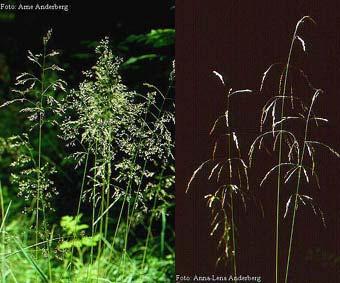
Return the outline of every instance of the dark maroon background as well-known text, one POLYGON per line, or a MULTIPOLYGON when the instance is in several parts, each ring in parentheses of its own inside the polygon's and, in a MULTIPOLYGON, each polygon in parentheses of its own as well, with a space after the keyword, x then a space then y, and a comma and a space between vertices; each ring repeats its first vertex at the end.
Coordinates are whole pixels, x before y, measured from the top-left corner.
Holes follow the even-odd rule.
MULTIPOLYGON (((300 34, 306 40, 307 54, 297 47, 293 54, 293 62, 304 69, 315 86, 326 91, 318 101, 317 112, 330 120, 329 124, 315 132, 318 138, 340 151, 340 2, 322 1, 230 1, 222 0, 216 1, 178 0, 176 4, 176 274, 189 275, 229 274, 229 267, 214 267, 218 255, 216 251, 216 238, 209 236, 209 228, 210 216, 203 196, 214 190, 214 186, 206 181, 204 174, 194 182, 192 190, 185 195, 185 188, 193 172, 202 162, 210 157, 213 141, 208 132, 216 118, 223 113, 225 102, 224 89, 211 71, 216 70, 224 75, 228 84, 235 89, 258 89, 263 72, 271 63, 286 60, 293 31, 298 20, 305 15, 311 15, 318 24, 305 23, 300 34)), ((299 209, 293 248, 290 282, 309 283, 340 283, 340 242, 339 238, 340 220, 339 202, 340 198, 340 162, 324 150, 318 154, 321 191, 316 194, 316 199, 325 214, 327 226, 325 229, 309 209, 299 209), (307 257, 312 250, 314 255, 307 257)), ((238 264, 239 274, 262 276, 264 282, 274 282, 275 257, 275 185, 268 185, 260 189, 259 182, 265 172, 275 160, 268 158, 272 163, 260 159, 267 155, 260 153, 252 173, 252 193, 263 202, 266 217, 262 218, 259 208, 249 199, 247 211, 237 210, 238 234, 238 264)), ((271 93, 260 94, 256 92, 247 98, 241 98, 233 105, 234 123, 241 133, 242 147, 246 149, 258 130, 260 109, 271 93)), ((284 221, 285 225, 281 237, 281 265, 282 275, 288 238, 289 218, 284 221)))

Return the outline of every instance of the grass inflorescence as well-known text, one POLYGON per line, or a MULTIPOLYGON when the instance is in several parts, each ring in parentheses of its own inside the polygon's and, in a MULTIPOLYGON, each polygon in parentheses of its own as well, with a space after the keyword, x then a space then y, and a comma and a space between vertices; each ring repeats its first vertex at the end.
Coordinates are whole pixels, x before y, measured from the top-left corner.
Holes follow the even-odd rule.
MULTIPOLYGON (((328 119, 319 115, 317 107, 318 101, 324 94, 323 90, 315 87, 304 70, 293 63, 295 54, 306 53, 309 46, 305 41, 302 31, 301 26, 308 23, 317 24, 310 16, 304 16, 297 23, 294 30, 286 62, 272 64, 263 73, 258 93, 260 95, 268 93, 274 94, 265 103, 260 112, 260 123, 258 135, 254 137, 248 134, 248 139, 252 140, 248 152, 248 161, 242 158, 237 136, 237 132, 232 126, 230 99, 233 94, 252 93, 249 89, 234 91, 230 89, 227 93, 227 102, 224 114, 216 120, 211 133, 217 128, 218 123, 225 121, 227 144, 225 160, 219 160, 215 155, 219 142, 215 143, 212 158, 202 163, 194 172, 189 182, 187 189, 192 186, 194 181, 202 170, 208 170, 209 180, 217 175, 217 188, 215 192, 205 196, 212 215, 212 235, 221 229, 221 242, 224 248, 221 256, 233 259, 229 271, 237 275, 236 263, 235 216, 235 196, 239 195, 243 201, 245 188, 249 188, 248 175, 257 166, 257 156, 259 151, 271 152, 267 144, 271 141, 272 150, 277 156, 274 163, 260 179, 259 186, 263 186, 267 183, 275 187, 275 226, 273 230, 275 234, 275 278, 273 282, 290 282, 290 270, 294 248, 294 234, 297 228, 296 220, 300 206, 309 207, 325 226, 326 219, 316 200, 315 187, 321 189, 318 173, 318 165, 317 150, 322 149, 328 151, 336 158, 340 157, 339 153, 324 142, 317 139, 315 133, 316 129, 327 123, 328 119), (266 82, 277 80, 277 86, 269 87, 266 82), (287 232, 288 236, 288 244, 284 245, 283 235, 287 232), (278 72, 279 77, 273 76, 278 72), (208 168, 212 164, 212 169, 208 168)), ((214 73, 225 87, 224 78, 218 72, 214 73)), ((253 189, 256 184, 250 184, 253 189)))
POLYGON ((214 180, 218 187, 214 192, 204 196, 211 214, 211 230, 210 235, 219 235, 218 249, 221 251, 221 256, 217 259, 216 264, 223 263, 232 263, 232 273, 237 277, 237 249, 235 211, 236 213, 237 200, 241 200, 241 205, 246 206, 245 195, 249 189, 248 174, 248 167, 245 161, 242 157, 241 150, 237 135, 237 130, 233 128, 230 116, 232 116, 231 101, 234 96, 253 92, 248 89, 238 90, 228 89, 225 83, 222 75, 215 71, 213 72, 220 81, 226 90, 226 106, 225 113, 216 119, 210 131, 210 135, 214 135, 217 128, 222 124, 225 132, 222 138, 226 138, 225 156, 221 158, 215 153, 224 145, 221 141, 221 137, 216 138, 211 158, 202 163, 194 172, 187 186, 187 193, 199 173, 203 170, 208 170, 208 180, 214 180))
MULTIPOLYGON (((17 77, 15 93, 17 97, 2 104, 1 108, 19 104, 19 112, 27 116, 27 132, 3 140, 2 146, 11 159, 11 182, 17 189, 17 194, 26 204, 19 219, 8 219, 12 203, 4 203, 1 187, 2 239, 1 249, 2 281, 8 282, 170 282, 173 275, 174 250, 167 242, 174 238, 168 218, 172 215, 174 174, 173 142, 174 106, 171 97, 173 74, 171 75, 170 86, 166 93, 151 84, 144 84, 145 94, 129 90, 119 73, 123 60, 112 53, 108 37, 100 41, 95 50, 97 60, 91 69, 83 72, 84 80, 76 87, 69 89, 66 82, 59 77, 64 70, 57 64, 59 52, 48 49, 52 33, 51 29, 43 39, 43 53, 34 54, 29 50, 27 57, 37 72, 24 72, 17 77), (74 214, 61 217, 60 224, 52 224, 55 197, 64 193, 58 189, 58 182, 55 177, 65 164, 74 164, 74 175, 80 175, 80 182, 75 190, 79 190, 79 197, 72 201, 74 214), (59 143, 64 144, 68 156, 58 164, 49 147, 51 129, 59 139, 59 143), (23 272, 19 273, 15 267, 16 263, 22 265, 23 272), (21 228, 15 221, 21 221, 21 228)), ((67 177, 71 172, 62 172, 67 177)))

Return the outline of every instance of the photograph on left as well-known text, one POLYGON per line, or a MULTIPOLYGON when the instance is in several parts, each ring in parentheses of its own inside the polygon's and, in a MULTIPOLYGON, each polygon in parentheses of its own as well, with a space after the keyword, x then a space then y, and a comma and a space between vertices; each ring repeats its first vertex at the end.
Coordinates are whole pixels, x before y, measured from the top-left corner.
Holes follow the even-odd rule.
POLYGON ((174 282, 175 265, 174 198, 175 169, 174 162, 175 97, 174 84, 175 79, 174 46, 175 37, 174 22, 174 2, 149 1, 145 3, 124 1, 113 10, 102 4, 90 4, 73 1, 61 3, 50 2, 28 4, 17 1, 0 2, 0 215, 0 248, 1 282, 174 282))

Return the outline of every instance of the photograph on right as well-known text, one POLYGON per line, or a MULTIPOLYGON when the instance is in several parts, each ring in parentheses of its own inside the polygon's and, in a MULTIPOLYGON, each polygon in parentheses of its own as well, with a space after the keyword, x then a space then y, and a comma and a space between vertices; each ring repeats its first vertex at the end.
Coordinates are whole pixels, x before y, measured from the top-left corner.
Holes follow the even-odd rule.
POLYGON ((340 64, 339 57, 339 24, 337 12, 338 4, 323 5, 317 2, 300 1, 296 3, 280 2, 273 3, 237 1, 216 1, 212 3, 177 3, 176 10, 176 226, 176 282, 269 282, 282 283, 303 282, 307 283, 340 282, 339 207, 340 196, 338 175, 340 170, 339 87, 340 64))

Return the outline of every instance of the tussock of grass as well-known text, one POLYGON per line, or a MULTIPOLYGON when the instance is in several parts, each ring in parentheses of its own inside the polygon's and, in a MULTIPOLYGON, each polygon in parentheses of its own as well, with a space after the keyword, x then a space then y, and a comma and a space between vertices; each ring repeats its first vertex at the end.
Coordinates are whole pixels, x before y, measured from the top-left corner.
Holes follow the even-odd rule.
POLYGON ((129 90, 120 75, 121 59, 114 56, 111 50, 108 37, 101 41, 95 50, 97 60, 92 68, 84 73, 84 79, 76 89, 68 89, 66 82, 58 77, 64 70, 55 63, 60 52, 49 50, 48 46, 52 33, 51 29, 43 39, 43 53, 35 54, 29 50, 27 57, 38 73, 25 72, 18 76, 14 92, 18 97, 2 104, 1 109, 18 102, 21 106, 19 111, 27 116, 27 131, 19 136, 8 138, 4 144, 13 155, 11 182, 18 189, 18 195, 26 204, 20 226, 13 218, 8 219, 10 204, 5 208, 1 189, 2 237, 1 248, 2 282, 172 282, 174 270, 174 252, 166 240, 173 241, 172 230, 166 219, 173 213, 173 200, 174 168, 173 147, 174 105, 170 98, 171 85, 165 94, 154 86, 145 83, 145 94, 129 90), (63 216, 59 225, 52 225, 48 213, 53 213, 53 200, 57 194, 63 194, 58 189, 54 176, 62 166, 49 159, 45 136, 53 128, 70 153, 68 160, 76 165, 74 169, 81 177, 79 200, 71 200, 74 204, 74 216, 63 216))

